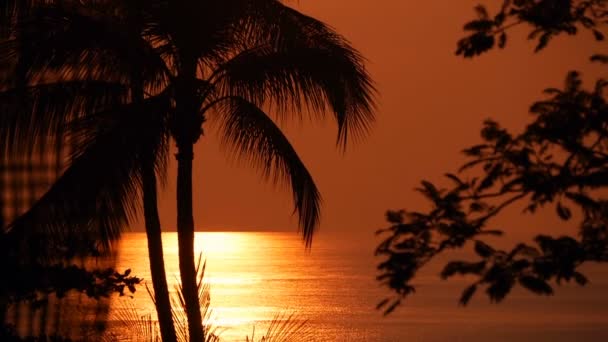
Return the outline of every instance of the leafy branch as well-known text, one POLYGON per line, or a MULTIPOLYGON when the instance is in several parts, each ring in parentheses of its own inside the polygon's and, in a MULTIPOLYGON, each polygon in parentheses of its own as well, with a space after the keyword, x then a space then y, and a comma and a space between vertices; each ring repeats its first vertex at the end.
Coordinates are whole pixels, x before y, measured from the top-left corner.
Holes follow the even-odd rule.
POLYGON ((608 262, 608 200, 602 198, 599 190, 608 187, 608 106, 603 91, 608 83, 600 78, 592 90, 584 90, 578 72, 569 72, 562 90, 553 88, 545 90, 547 98, 532 105, 529 111, 536 117, 521 134, 515 135, 503 128, 495 121, 487 120, 481 132, 483 143, 462 151, 470 160, 463 165, 458 173, 445 175, 453 185, 448 188, 441 188, 431 182, 423 181, 417 190, 430 202, 431 208, 428 212, 389 211, 386 216, 390 226, 377 232, 385 238, 376 249, 376 255, 385 258, 378 266, 378 280, 393 290, 395 295, 380 302, 378 306, 387 314, 394 310, 403 299, 416 290, 412 282, 420 269, 431 260, 446 251, 463 248, 467 243, 472 243, 479 261, 451 261, 445 265, 440 277, 447 279, 455 275, 471 275, 476 280, 463 291, 459 302, 465 306, 480 287, 485 287, 486 293, 493 302, 502 301, 516 284, 540 295, 553 295, 552 281, 573 281, 583 286, 588 281, 578 268, 585 262, 608 262), (578 231, 578 238, 567 236, 554 237, 543 235, 536 236, 534 245, 521 243, 509 251, 500 250, 483 241, 485 235, 499 235, 503 232, 492 228, 493 218, 516 203, 523 203, 525 212, 534 213, 538 208, 553 205, 560 220, 571 221, 573 210, 581 213, 582 218, 573 231, 578 231))
POLYGON ((74 265, 54 265, 30 265, 23 267, 12 265, 4 265, 4 271, 7 276, 0 289, 9 302, 29 301, 38 305, 43 304, 47 294, 55 293, 60 298, 70 291, 80 292, 91 298, 99 299, 117 293, 121 296, 125 295, 125 291, 136 293, 136 285, 140 284, 141 279, 131 275, 131 269, 121 273, 111 268, 90 270, 74 265))
POLYGON ((608 1, 604 0, 504 0, 500 9, 493 17, 483 5, 475 6, 476 18, 464 24, 464 30, 471 33, 458 41, 456 54, 471 58, 482 54, 497 46, 502 49, 506 46, 510 29, 525 24, 531 27, 527 39, 536 41, 536 53, 547 46, 551 39, 561 34, 574 35, 582 29, 590 31, 596 40, 603 41, 606 35, 602 31, 603 26, 608 22, 608 1))

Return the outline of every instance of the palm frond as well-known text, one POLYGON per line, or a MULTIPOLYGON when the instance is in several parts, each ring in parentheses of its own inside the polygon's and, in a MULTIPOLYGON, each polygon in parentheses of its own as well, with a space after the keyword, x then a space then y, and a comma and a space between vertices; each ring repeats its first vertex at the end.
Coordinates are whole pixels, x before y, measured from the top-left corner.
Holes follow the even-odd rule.
MULTIPOLYGON (((210 306, 210 286, 205 280, 206 261, 202 261, 202 254, 201 252, 196 266, 198 297, 204 326, 203 327, 206 342, 219 342, 222 330, 218 326, 213 326, 210 322, 213 317, 213 313, 210 306)), ((187 319, 185 312, 186 308, 185 298, 183 293, 183 289, 180 282, 175 287, 175 292, 171 298, 174 321, 177 335, 179 341, 189 341, 189 333, 187 319), (179 311, 177 308, 181 308, 179 311)))
POLYGON ((338 124, 338 143, 345 145, 349 137, 361 137, 367 132, 374 118, 376 90, 364 64, 364 59, 350 44, 347 40, 325 24, 284 5, 278 0, 231 0, 229 8, 236 8, 226 15, 232 21, 219 25, 217 19, 211 21, 218 25, 205 32, 207 36, 214 36, 218 43, 209 45, 209 53, 200 53, 200 64, 206 66, 211 75, 208 80, 216 88, 216 92, 223 95, 240 96, 259 105, 265 102, 274 104, 280 113, 301 113, 303 107, 317 114, 323 114, 328 110, 332 112, 338 124))
POLYGON ((277 105, 278 113, 301 113, 303 107, 317 114, 324 114, 328 108, 333 113, 340 129, 340 139, 345 139, 349 129, 356 135, 366 132, 373 118, 373 102, 371 92, 372 88, 367 79, 350 63, 346 63, 342 57, 324 49, 316 47, 297 47, 278 51, 269 45, 244 51, 220 67, 217 85, 219 93, 245 97, 256 103, 270 102, 277 105))
POLYGON ((196 53, 204 66, 211 67, 214 61, 219 61, 225 58, 241 40, 235 29, 235 24, 238 23, 242 13, 246 8, 241 4, 246 1, 240 0, 227 0, 222 2, 202 1, 200 11, 197 16, 196 25, 195 29, 198 34, 191 36, 197 51, 196 53))
POLYGON ((276 314, 270 323, 266 331, 260 338, 256 340, 254 326, 251 336, 247 336, 245 340, 247 342, 285 342, 308 341, 313 340, 314 335, 312 330, 307 324, 307 320, 298 319, 297 315, 293 311, 291 314, 281 313, 276 314))
POLYGON ((111 107, 125 102, 128 96, 128 90, 121 84, 97 81, 84 81, 79 81, 39 84, 22 88, 8 89, 0 92, 0 141, 1 151, 7 156, 30 153, 36 145, 45 144, 48 140, 58 137, 65 129, 67 123, 87 113, 107 110, 111 107))
MULTIPOLYGON (((133 342, 160 342, 161 340, 158 326, 152 318, 152 314, 140 314, 135 306, 130 302, 123 300, 124 307, 112 310, 112 320, 120 324, 122 329, 128 332, 128 341, 133 342)), ((127 336, 119 336, 120 333, 115 329, 106 332, 102 337, 102 341, 114 342, 123 339, 127 336)))
POLYGON ((222 141, 233 155, 248 161, 260 170, 265 177, 275 183, 288 182, 291 186, 295 208, 299 216, 299 226, 307 246, 311 246, 313 234, 318 225, 320 217, 320 195, 312 177, 288 140, 266 113, 253 103, 238 97, 230 97, 224 101, 218 102, 216 116, 211 118, 218 121, 222 141))
POLYGON ((321 112, 327 108, 331 109, 338 124, 338 142, 345 144, 350 134, 356 137, 363 135, 368 129, 374 118, 375 100, 376 90, 364 65, 365 59, 350 44, 347 40, 322 22, 298 12, 276 1, 251 1, 248 15, 241 23, 243 36, 241 50, 235 55, 218 65, 217 77, 224 80, 224 84, 219 86, 225 90, 233 87, 242 95, 249 95, 248 99, 271 100, 279 105, 279 109, 293 109, 300 110, 302 104, 307 103, 315 112, 321 112))
POLYGON ((45 6, 37 6, 28 17, 18 25, 16 36, 13 40, 3 43, 3 63, 13 61, 16 65, 15 70, 25 74, 28 79, 46 78, 51 77, 66 80, 89 78, 111 80, 126 84, 134 70, 138 71, 152 93, 157 94, 165 87, 171 74, 164 61, 143 34, 144 28, 132 23, 125 18, 109 15, 89 4, 69 1, 67 5, 63 2, 51 3, 45 6))
POLYGON ((167 151, 168 133, 164 132, 163 109, 168 105, 166 98, 150 98, 139 106, 123 106, 109 112, 83 118, 68 126, 71 137, 77 143, 71 164, 46 194, 27 212, 9 225, 8 237, 14 241, 15 253, 20 253, 22 259, 42 260, 67 258, 76 255, 88 255, 109 251, 116 240, 138 212, 141 183, 141 168, 150 151, 167 151), (141 126, 142 116, 146 118, 145 127, 141 126), (155 141, 148 137, 158 137, 155 141))

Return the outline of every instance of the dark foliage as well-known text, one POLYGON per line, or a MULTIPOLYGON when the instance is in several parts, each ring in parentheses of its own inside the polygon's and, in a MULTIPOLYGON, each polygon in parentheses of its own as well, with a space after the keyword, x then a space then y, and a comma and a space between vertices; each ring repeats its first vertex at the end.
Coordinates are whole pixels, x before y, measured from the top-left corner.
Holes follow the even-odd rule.
MULTIPOLYGON (((414 292, 413 281, 418 271, 430 261, 448 250, 459 249, 472 244, 478 261, 449 261, 441 273, 443 280, 459 274, 473 276, 476 280, 462 292, 460 303, 465 306, 479 289, 483 289, 493 302, 501 302, 517 284, 538 295, 552 295, 554 283, 569 282, 585 285, 588 281, 578 268, 585 262, 608 262, 608 200, 602 197, 602 190, 608 186, 608 107, 604 90, 608 82, 600 78, 591 89, 584 89, 578 72, 570 72, 562 89, 545 89, 546 98, 529 107, 534 119, 521 134, 513 134, 491 119, 486 121, 481 132, 482 143, 462 151, 469 159, 456 174, 446 174, 452 187, 442 188, 423 180, 418 191, 432 204, 429 212, 389 211, 386 216, 391 226, 378 232, 385 237, 375 253, 385 259, 378 265, 378 280, 393 290, 397 296, 382 301, 378 306, 387 314, 394 310, 406 296, 414 292), (553 206, 559 219, 573 223, 572 236, 536 236, 534 244, 520 243, 510 250, 499 250, 484 242, 484 236, 503 234, 495 227, 494 217, 516 203, 525 207, 525 212, 533 213, 540 207, 553 206)), ((505 1, 500 13, 491 20, 483 6, 476 9, 480 19, 468 23, 464 29, 476 32, 459 42, 457 54, 470 58, 494 47, 494 35, 504 36, 508 20, 532 25, 534 29, 531 39, 540 35, 537 50, 543 48, 550 37, 564 32, 574 34, 578 25, 594 30, 607 19, 606 1, 505 1)), ((606 56, 592 56, 592 61, 606 62, 606 56)), ((596 38, 602 37, 598 30, 596 38)))
POLYGON ((59 265, 35 266, 31 265, 26 268, 11 269, 5 267, 3 271, 6 277, 0 287, 0 292, 11 302, 19 302, 28 301, 36 305, 44 305, 45 295, 53 293, 60 299, 70 291, 74 291, 86 294, 88 297, 97 299, 117 293, 121 296, 125 295, 126 290, 130 293, 136 293, 136 285, 140 283, 141 279, 130 275, 130 270, 120 273, 110 268, 102 270, 90 270, 74 265, 67 266, 59 265))
POLYGON ((531 26, 531 30, 528 35, 527 39, 536 41, 536 51, 545 48, 551 39, 561 34, 574 35, 581 30, 590 31, 598 42, 604 40, 604 34, 600 29, 606 22, 608 12, 608 1, 604 0, 504 0, 500 9, 495 15, 490 15, 487 9, 482 4, 475 7, 477 18, 468 22, 464 26, 464 30, 472 33, 459 41, 456 54, 466 57, 473 57, 489 51, 494 47, 504 48, 507 42, 508 30, 516 26, 524 24, 531 26))

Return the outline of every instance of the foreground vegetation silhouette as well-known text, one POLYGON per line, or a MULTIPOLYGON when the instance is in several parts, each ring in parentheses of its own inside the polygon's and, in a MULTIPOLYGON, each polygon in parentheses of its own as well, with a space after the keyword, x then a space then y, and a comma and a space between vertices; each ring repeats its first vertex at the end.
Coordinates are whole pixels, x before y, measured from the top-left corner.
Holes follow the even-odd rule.
MULTIPOLYGON (((12 57, 6 48, 11 39, 15 22, 25 17, 29 2, 21 1, 3 1, 0 5, 0 37, 1 53, 0 80, 0 267, 3 271, 2 281, 0 285, 0 341, 42 340, 65 341, 94 338, 104 331, 109 305, 109 297, 117 293, 121 295, 135 292, 135 286, 142 280, 130 274, 130 269, 120 273, 113 268, 115 262, 114 253, 108 253, 106 242, 93 227, 98 227, 99 221, 87 222, 78 215, 73 216, 72 223, 78 230, 58 225, 50 227, 21 223, 45 220, 38 217, 35 209, 14 221, 15 217, 31 206, 35 207, 41 191, 46 192, 51 184, 63 170, 66 155, 70 149, 59 136, 37 140, 35 128, 17 131, 18 137, 4 134, 10 131, 18 110, 23 110, 20 114, 25 121, 29 120, 43 127, 45 123, 35 122, 40 114, 27 96, 24 72, 20 71, 11 75, 12 57), (31 137, 29 144, 23 141, 31 137)), ((56 104, 60 107, 63 98, 59 97, 56 104)), ((54 214, 45 218, 52 221, 54 214)))
POLYGON ((204 337, 197 293, 193 250, 192 173, 193 147, 203 133, 203 123, 209 120, 220 133, 231 154, 241 157, 260 168, 262 174, 271 181, 288 183, 291 187, 303 237, 309 247, 320 216, 320 196, 311 176, 284 135, 264 109, 269 109, 279 119, 293 115, 300 120, 303 111, 320 114, 332 113, 338 125, 338 142, 346 145, 347 137, 364 133, 373 118, 373 87, 360 56, 345 39, 324 24, 275 1, 240 0, 200 2, 183 0, 119 1, 23 1, 9 0, 2 5, 2 29, 8 37, 2 44, 1 64, 8 70, 2 81, 3 111, 0 139, 7 155, 26 154, 49 138, 62 139, 65 135, 76 147, 70 157, 71 163, 51 189, 24 215, 10 225, 11 232, 31 232, 21 240, 30 241, 36 237, 59 250, 65 243, 64 236, 85 236, 92 245, 99 245, 102 252, 111 250, 112 244, 139 212, 142 197, 156 301, 163 340, 175 341, 162 256, 162 246, 156 200, 156 178, 164 180, 170 139, 176 143, 178 168, 177 189, 179 265, 191 341, 202 341, 204 337))
MULTIPOLYGON (((312 332, 307 325, 307 320, 299 319, 295 313, 277 313, 263 333, 257 333, 254 325, 250 336, 246 335, 242 341, 247 342, 287 342, 304 341, 312 339, 312 332)), ((111 342, 121 339, 133 342, 155 342, 162 341, 158 326, 151 315, 141 315, 137 308, 128 305, 124 308, 115 311, 113 319, 121 323, 123 328, 131 332, 128 337, 122 337, 115 331, 108 331, 101 340, 111 342)), ((206 342, 219 342, 223 340, 222 335, 228 328, 222 328, 213 324, 213 320, 216 318, 211 307, 211 291, 210 286, 205 279, 206 262, 202 262, 202 253, 198 259, 196 271, 197 275, 197 288, 203 321, 203 328, 206 342)), ((187 321, 185 314, 185 302, 183 294, 183 288, 177 284, 171 297, 173 314, 177 335, 177 340, 181 342, 189 341, 187 321)), ((153 301, 155 297, 153 293, 149 293, 153 301)))
MULTIPOLYGON (((459 303, 466 305, 479 288, 484 288, 491 301, 500 302, 517 283, 536 294, 553 295, 552 282, 573 281, 584 286, 588 281, 579 267, 586 262, 608 262, 608 204, 601 192, 608 186, 608 107, 604 90, 608 81, 599 78, 591 89, 584 89, 579 73, 573 71, 568 74, 563 89, 551 88, 545 90, 546 98, 533 104, 529 109, 535 119, 519 134, 511 133, 492 120, 487 120, 481 132, 483 143, 463 150, 469 161, 461 166, 458 173, 445 175, 453 185, 445 189, 424 180, 418 190, 430 203, 431 210, 423 212, 401 210, 388 212, 386 217, 391 226, 378 232, 385 237, 375 252, 384 259, 378 266, 378 280, 394 291, 394 296, 382 300, 377 306, 387 314, 396 309, 406 297, 416 291, 412 283, 421 268, 447 251, 465 247, 470 241, 479 261, 452 261, 446 264, 440 276, 445 279, 458 275, 474 276, 475 281, 463 291, 459 303), (533 213, 539 208, 552 205, 562 221, 578 220, 570 236, 537 235, 534 244, 520 243, 510 250, 500 250, 483 241, 483 236, 503 234, 493 228, 495 217, 506 209, 518 204, 524 206, 526 212, 533 213)), ((505 48, 509 29, 519 25, 529 25, 532 30, 527 38, 536 41, 536 51, 542 50, 551 39, 561 34, 575 35, 581 30, 590 32, 597 41, 603 41, 605 24, 608 17, 608 0, 579 1, 549 0, 506 0, 496 15, 491 16, 483 6, 476 7, 477 18, 463 26, 470 34, 458 42, 457 56, 472 57, 485 53, 495 47, 505 48)), ((608 56, 593 55, 591 61, 607 63, 608 56)))

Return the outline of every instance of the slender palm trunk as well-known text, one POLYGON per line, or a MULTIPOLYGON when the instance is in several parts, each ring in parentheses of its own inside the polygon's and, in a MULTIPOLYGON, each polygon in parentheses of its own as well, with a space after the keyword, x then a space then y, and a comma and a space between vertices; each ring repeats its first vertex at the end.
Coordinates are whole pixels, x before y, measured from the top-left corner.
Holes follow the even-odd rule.
MULTIPOLYGON (((197 277, 194 259, 194 225, 192 195, 192 177, 193 147, 200 135, 200 128, 201 122, 197 121, 200 106, 197 94, 196 76, 197 62, 196 58, 183 58, 181 62, 177 85, 176 98, 176 115, 173 130, 173 134, 177 144, 178 153, 176 157, 178 164, 177 187, 177 223, 180 273, 189 331, 190 342, 204 342, 204 337, 203 325, 198 294, 197 277)), ((194 56, 185 51, 183 56, 194 56)))
POLYGON ((177 155, 178 165, 177 188, 178 234, 179 256, 179 266, 188 322, 190 342, 200 342, 204 341, 204 335, 198 295, 197 278, 194 260, 194 226, 192 200, 192 175, 193 143, 188 144, 180 144, 177 155))
MULTIPOLYGON (((154 155, 149 151, 142 151, 147 157, 142 168, 142 179, 144 215, 151 275, 154 293, 154 300, 158 318, 161 336, 164 342, 177 342, 172 313, 165 269, 162 241, 162 234, 157 204, 157 188, 154 164, 154 155)), ((139 103, 143 102, 144 96, 143 84, 140 79, 139 70, 134 70, 132 77, 133 84, 132 89, 133 103, 139 103)))
POLYGON ((154 297, 161 335, 163 342, 176 342, 177 340, 174 325, 165 270, 161 232, 157 203, 156 179, 153 165, 146 165, 143 170, 143 195, 145 222, 151 275, 154 292, 154 297))

